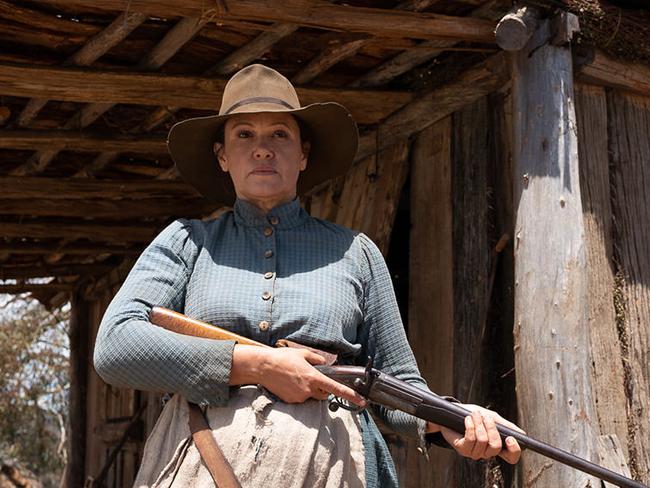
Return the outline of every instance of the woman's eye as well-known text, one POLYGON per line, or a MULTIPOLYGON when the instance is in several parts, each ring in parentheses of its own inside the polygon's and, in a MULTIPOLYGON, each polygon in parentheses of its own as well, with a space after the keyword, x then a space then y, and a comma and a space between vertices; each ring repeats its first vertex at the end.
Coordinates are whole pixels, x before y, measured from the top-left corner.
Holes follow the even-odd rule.
POLYGON ((286 131, 282 130, 277 130, 274 132, 274 136, 280 138, 284 138, 288 137, 286 131))
POLYGON ((238 133, 238 138, 247 138, 251 136, 251 132, 247 130, 240 130, 238 133))

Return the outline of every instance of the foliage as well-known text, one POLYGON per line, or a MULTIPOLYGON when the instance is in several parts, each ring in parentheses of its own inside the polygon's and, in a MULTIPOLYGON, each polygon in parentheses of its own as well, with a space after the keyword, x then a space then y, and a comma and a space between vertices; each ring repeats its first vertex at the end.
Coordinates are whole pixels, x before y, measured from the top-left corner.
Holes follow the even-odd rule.
POLYGON ((65 464, 65 437, 67 417, 67 401, 69 386, 68 372, 69 358, 68 328, 70 308, 68 304, 56 310, 48 311, 38 301, 22 296, 0 295, 0 460, 16 463, 26 466, 42 480, 45 486, 55 486, 65 464))

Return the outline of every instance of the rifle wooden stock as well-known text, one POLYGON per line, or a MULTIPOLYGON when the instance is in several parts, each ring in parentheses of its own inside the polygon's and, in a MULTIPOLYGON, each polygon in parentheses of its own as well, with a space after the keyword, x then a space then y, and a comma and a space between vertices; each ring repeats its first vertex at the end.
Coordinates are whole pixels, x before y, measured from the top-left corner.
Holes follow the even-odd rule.
POLYGON ((239 335, 216 326, 211 325, 201 321, 193 319, 174 311, 161 307, 153 307, 149 315, 149 319, 151 323, 176 333, 209 339, 224 340, 234 340, 237 344, 257 346, 266 348, 271 347, 267 345, 239 335))

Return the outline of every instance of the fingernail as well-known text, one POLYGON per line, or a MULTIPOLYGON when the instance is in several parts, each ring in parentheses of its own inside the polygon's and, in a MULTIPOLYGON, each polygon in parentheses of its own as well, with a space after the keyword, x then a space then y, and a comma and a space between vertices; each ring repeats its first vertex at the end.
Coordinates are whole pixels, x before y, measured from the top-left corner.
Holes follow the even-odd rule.
POLYGON ((507 437, 505 440, 506 444, 511 446, 514 445, 515 441, 515 439, 511 437, 507 437))

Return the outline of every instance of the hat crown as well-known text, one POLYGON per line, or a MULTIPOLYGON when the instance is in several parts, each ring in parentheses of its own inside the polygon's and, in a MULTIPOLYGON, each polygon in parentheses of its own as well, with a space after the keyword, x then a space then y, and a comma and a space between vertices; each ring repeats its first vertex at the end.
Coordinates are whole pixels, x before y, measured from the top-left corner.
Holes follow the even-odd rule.
POLYGON ((297 109, 301 107, 296 91, 290 81, 277 71, 260 64, 253 64, 241 70, 232 77, 225 86, 219 115, 226 115, 231 113, 259 111, 261 105, 265 106, 268 111, 283 111, 297 109))

